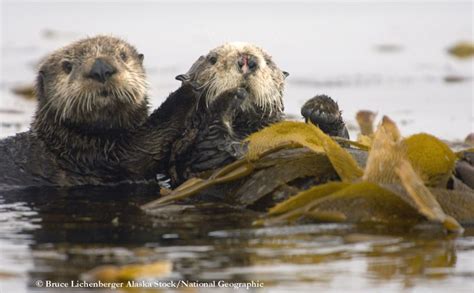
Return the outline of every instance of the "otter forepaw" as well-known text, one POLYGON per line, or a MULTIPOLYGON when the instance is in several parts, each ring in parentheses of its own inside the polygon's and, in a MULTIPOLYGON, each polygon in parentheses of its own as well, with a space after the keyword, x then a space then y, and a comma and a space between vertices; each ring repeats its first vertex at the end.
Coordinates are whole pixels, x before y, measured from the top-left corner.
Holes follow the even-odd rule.
POLYGON ((306 122, 310 122, 317 126, 328 135, 349 138, 348 132, 347 130, 337 103, 332 99, 325 95, 318 95, 307 101, 303 106, 301 110, 301 113, 305 119, 306 122))
POLYGON ((223 113, 231 112, 235 112, 235 109, 239 107, 242 103, 249 95, 248 91, 244 88, 238 87, 220 94, 212 104, 209 110, 215 115, 220 115, 223 113))
POLYGON ((239 87, 238 89, 237 87, 235 94, 236 98, 243 100, 247 98, 249 95, 248 91, 244 88, 243 87, 239 87))

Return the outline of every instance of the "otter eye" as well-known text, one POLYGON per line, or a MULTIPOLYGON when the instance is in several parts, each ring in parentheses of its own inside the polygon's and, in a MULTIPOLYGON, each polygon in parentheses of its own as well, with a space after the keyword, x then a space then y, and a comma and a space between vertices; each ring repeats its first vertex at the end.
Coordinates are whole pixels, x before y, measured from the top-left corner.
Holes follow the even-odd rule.
POLYGON ((211 55, 208 57, 208 61, 212 64, 214 65, 217 61, 217 56, 215 55, 211 55))
POLYGON ((71 62, 67 61, 63 61, 62 63, 62 67, 65 73, 69 74, 72 70, 73 66, 71 62))
POLYGON ((124 61, 128 60, 127 59, 127 56, 125 52, 121 52, 120 54, 120 58, 124 61))
POLYGON ((144 54, 138 54, 138 57, 140 61, 143 61, 144 59, 144 54))

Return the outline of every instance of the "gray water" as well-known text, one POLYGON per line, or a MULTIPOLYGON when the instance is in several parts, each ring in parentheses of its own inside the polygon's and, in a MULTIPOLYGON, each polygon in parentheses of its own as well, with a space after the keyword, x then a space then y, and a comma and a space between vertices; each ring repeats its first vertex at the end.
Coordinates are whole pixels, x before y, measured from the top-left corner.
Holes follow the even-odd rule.
MULTIPOLYGON (((317 94, 328 94, 337 100, 349 125, 354 123, 354 115, 358 110, 367 109, 389 116, 398 123, 404 136, 423 131, 451 141, 461 140, 473 130, 473 61, 456 59, 446 53, 447 48, 461 40, 473 41, 472 2, 414 3, 340 2, 336 3, 218 2, 169 3, 135 2, 43 2, 1 1, 0 138, 28 129, 36 102, 17 96, 11 92, 12 87, 32 83, 39 60, 49 52, 76 39, 101 33, 117 35, 131 42, 143 53, 151 87, 152 108, 157 107, 179 84, 173 77, 186 71, 198 56, 226 41, 245 41, 255 43, 269 51, 278 65, 290 73, 285 94, 286 112, 298 116, 303 101, 317 94), (464 77, 462 82, 447 83, 445 78, 451 76, 464 77)), ((210 210, 193 209, 173 219, 148 218, 136 207, 156 195, 156 191, 130 188, 59 190, 40 189, 0 194, 0 292, 20 292, 34 290, 34 280, 63 280, 79 279, 82 273, 100 264, 140 263, 152 260, 170 260, 174 270, 166 279, 237 280, 259 280, 265 283, 264 291, 282 292, 295 291, 403 291, 474 292, 474 230, 468 227, 462 237, 446 236, 436 230, 419 228, 408 231, 394 227, 365 227, 336 224, 265 228, 254 228, 250 224, 251 215, 214 208, 210 210)))

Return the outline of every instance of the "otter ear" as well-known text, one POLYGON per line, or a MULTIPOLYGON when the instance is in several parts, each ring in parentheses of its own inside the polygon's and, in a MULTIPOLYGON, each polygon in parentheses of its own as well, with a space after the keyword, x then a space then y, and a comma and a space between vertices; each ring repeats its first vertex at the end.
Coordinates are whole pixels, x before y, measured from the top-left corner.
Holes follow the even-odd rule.
POLYGON ((181 75, 177 75, 175 78, 175 79, 183 82, 186 81, 190 80, 190 76, 187 74, 179 74, 181 75))
POLYGON ((40 100, 44 97, 44 71, 40 70, 38 73, 38 75, 36 81, 36 90, 35 88, 37 98, 40 100))
POLYGON ((289 72, 285 71, 282 71, 283 74, 285 78, 289 76, 290 75, 289 72))
POLYGON ((144 54, 140 54, 142 53, 138 54, 138 57, 141 63, 144 59, 144 54))

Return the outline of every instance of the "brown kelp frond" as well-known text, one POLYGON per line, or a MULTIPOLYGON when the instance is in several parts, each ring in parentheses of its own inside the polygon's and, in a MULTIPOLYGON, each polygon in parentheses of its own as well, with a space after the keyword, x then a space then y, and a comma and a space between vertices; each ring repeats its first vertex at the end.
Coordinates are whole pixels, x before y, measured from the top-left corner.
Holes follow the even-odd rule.
POLYGON ((322 185, 315 186, 307 190, 301 192, 285 201, 278 204, 270 209, 268 213, 271 216, 284 213, 284 212, 308 205, 312 201, 328 195, 340 190, 341 189, 349 186, 349 183, 334 182, 330 182, 322 185))
POLYGON ((170 194, 148 203, 141 207, 145 209, 153 209, 172 202, 190 197, 214 185, 231 181, 247 176, 252 172, 254 168, 252 164, 243 159, 226 166, 218 170, 207 179, 195 178, 191 178, 172 191, 170 194))
POLYGON ((362 171, 349 153, 345 150, 332 138, 323 132, 317 127, 311 124, 289 121, 277 123, 249 136, 246 140, 248 143, 248 150, 246 157, 250 160, 255 160, 266 154, 273 149, 278 149, 282 146, 286 146, 293 145, 306 147, 317 153, 325 153, 336 171, 342 180, 349 182, 362 176, 362 171))
POLYGON ((415 203, 418 211, 432 221, 442 223, 446 229, 450 231, 461 232, 463 230, 461 226, 457 221, 457 220, 445 214, 443 210, 438 202, 415 172, 411 164, 405 160, 401 160, 398 165, 395 171, 400 178, 403 186, 415 203))
POLYGON ((454 169, 456 161, 456 155, 445 143, 433 136, 425 133, 419 133, 402 140, 406 147, 407 157, 414 169, 420 176, 425 184, 432 187, 441 186, 446 186, 447 182, 451 175, 454 169))
POLYGON ((269 150, 279 150, 283 146, 303 146, 320 153, 324 152, 322 145, 318 138, 314 134, 316 127, 313 125, 299 122, 289 121, 285 121, 276 123, 259 131, 250 135, 246 140, 248 143, 248 150, 245 157, 250 160, 256 160, 269 152, 269 150))
POLYGON ((162 278, 168 276, 172 271, 172 263, 169 261, 156 261, 156 262, 144 264, 129 264, 121 266, 109 265, 103 265, 95 268, 83 274, 83 279, 91 281, 114 282, 124 282, 136 280, 141 280, 145 278, 162 278))
MULTIPOLYGON (((303 191, 270 209, 267 218, 261 220, 256 223, 269 225, 294 221, 298 219, 317 219, 321 220, 333 218, 338 220, 345 219, 349 221, 367 221, 385 223, 396 221, 419 221, 424 217, 430 221, 442 223, 448 231, 461 232, 462 228, 455 218, 445 213, 436 198, 425 185, 434 186, 441 186, 452 174, 456 156, 444 143, 432 136, 424 134, 413 135, 407 139, 403 140, 395 123, 385 116, 375 134, 365 170, 361 182, 357 182, 358 176, 345 183, 333 182, 313 187, 307 190, 303 191)), ((330 153, 341 161, 335 163, 331 160, 334 168, 345 160, 344 156, 325 146, 325 138, 318 136, 329 158, 330 153)), ((454 211, 465 218, 474 217, 474 213, 470 213, 463 208, 453 209, 451 204, 450 211, 454 211)))
POLYGON ((335 169, 342 181, 347 182, 351 182, 359 178, 363 175, 363 171, 358 165, 354 158, 344 149, 336 142, 333 139, 318 128, 313 125, 313 134, 320 142, 334 169, 335 169))
POLYGON ((374 132, 374 122, 375 118, 377 115, 377 113, 367 110, 362 110, 357 112, 356 116, 356 120, 359 126, 360 130, 360 135, 365 136, 373 136, 374 132))
POLYGON ((401 158, 405 157, 405 151, 403 145, 400 144, 401 136, 399 131, 395 123, 387 117, 383 117, 382 123, 378 128, 375 134, 373 144, 367 160, 367 164, 362 179, 367 181, 379 183, 387 183, 387 184, 399 182, 398 176, 395 174, 394 170, 401 158))
MULTIPOLYGON (((325 213, 331 212, 340 219, 344 218, 348 221, 353 222, 367 222, 384 223, 407 222, 414 222, 422 218, 419 214, 412 206, 392 192, 374 183, 368 182, 360 182, 356 183, 328 183, 320 186, 319 192, 312 199, 309 193, 304 200, 304 205, 291 205, 295 208, 285 209, 291 204, 290 200, 279 205, 279 209, 285 212, 272 217, 268 217, 257 223, 266 225, 279 224, 294 221, 300 218, 307 218, 307 214, 311 214, 310 218, 315 218, 311 215, 316 212, 325 213), (321 191, 330 191, 325 194, 321 191)), ((299 194, 298 197, 305 197, 304 194, 299 194)))
POLYGON ((361 150, 368 151, 370 150, 372 142, 372 139, 369 143, 362 141, 354 141, 347 139, 339 137, 332 137, 335 141, 342 145, 346 145, 355 147, 361 150))
POLYGON ((299 220, 364 222, 398 224, 415 224, 426 220, 443 224, 447 231, 461 232, 462 228, 455 217, 464 220, 474 220, 474 194, 468 190, 456 193, 453 200, 445 200, 451 190, 444 189, 448 180, 452 176, 457 156, 445 143, 428 134, 415 134, 403 140, 395 122, 384 116, 375 133, 370 134, 370 147, 347 141, 339 141, 343 145, 355 145, 360 149, 348 149, 341 146, 336 139, 330 137, 312 124, 287 121, 277 123, 249 136, 246 140, 248 151, 244 158, 215 171, 208 177, 190 179, 166 196, 145 206, 145 208, 153 208, 200 193, 208 192, 211 187, 220 183, 219 192, 227 189, 226 198, 236 206, 267 209, 272 206, 265 218, 258 220, 256 224, 272 225, 293 222, 299 220), (367 158, 364 170, 359 167, 364 165, 360 158, 367 158), (363 149, 369 149, 368 154, 363 149))

